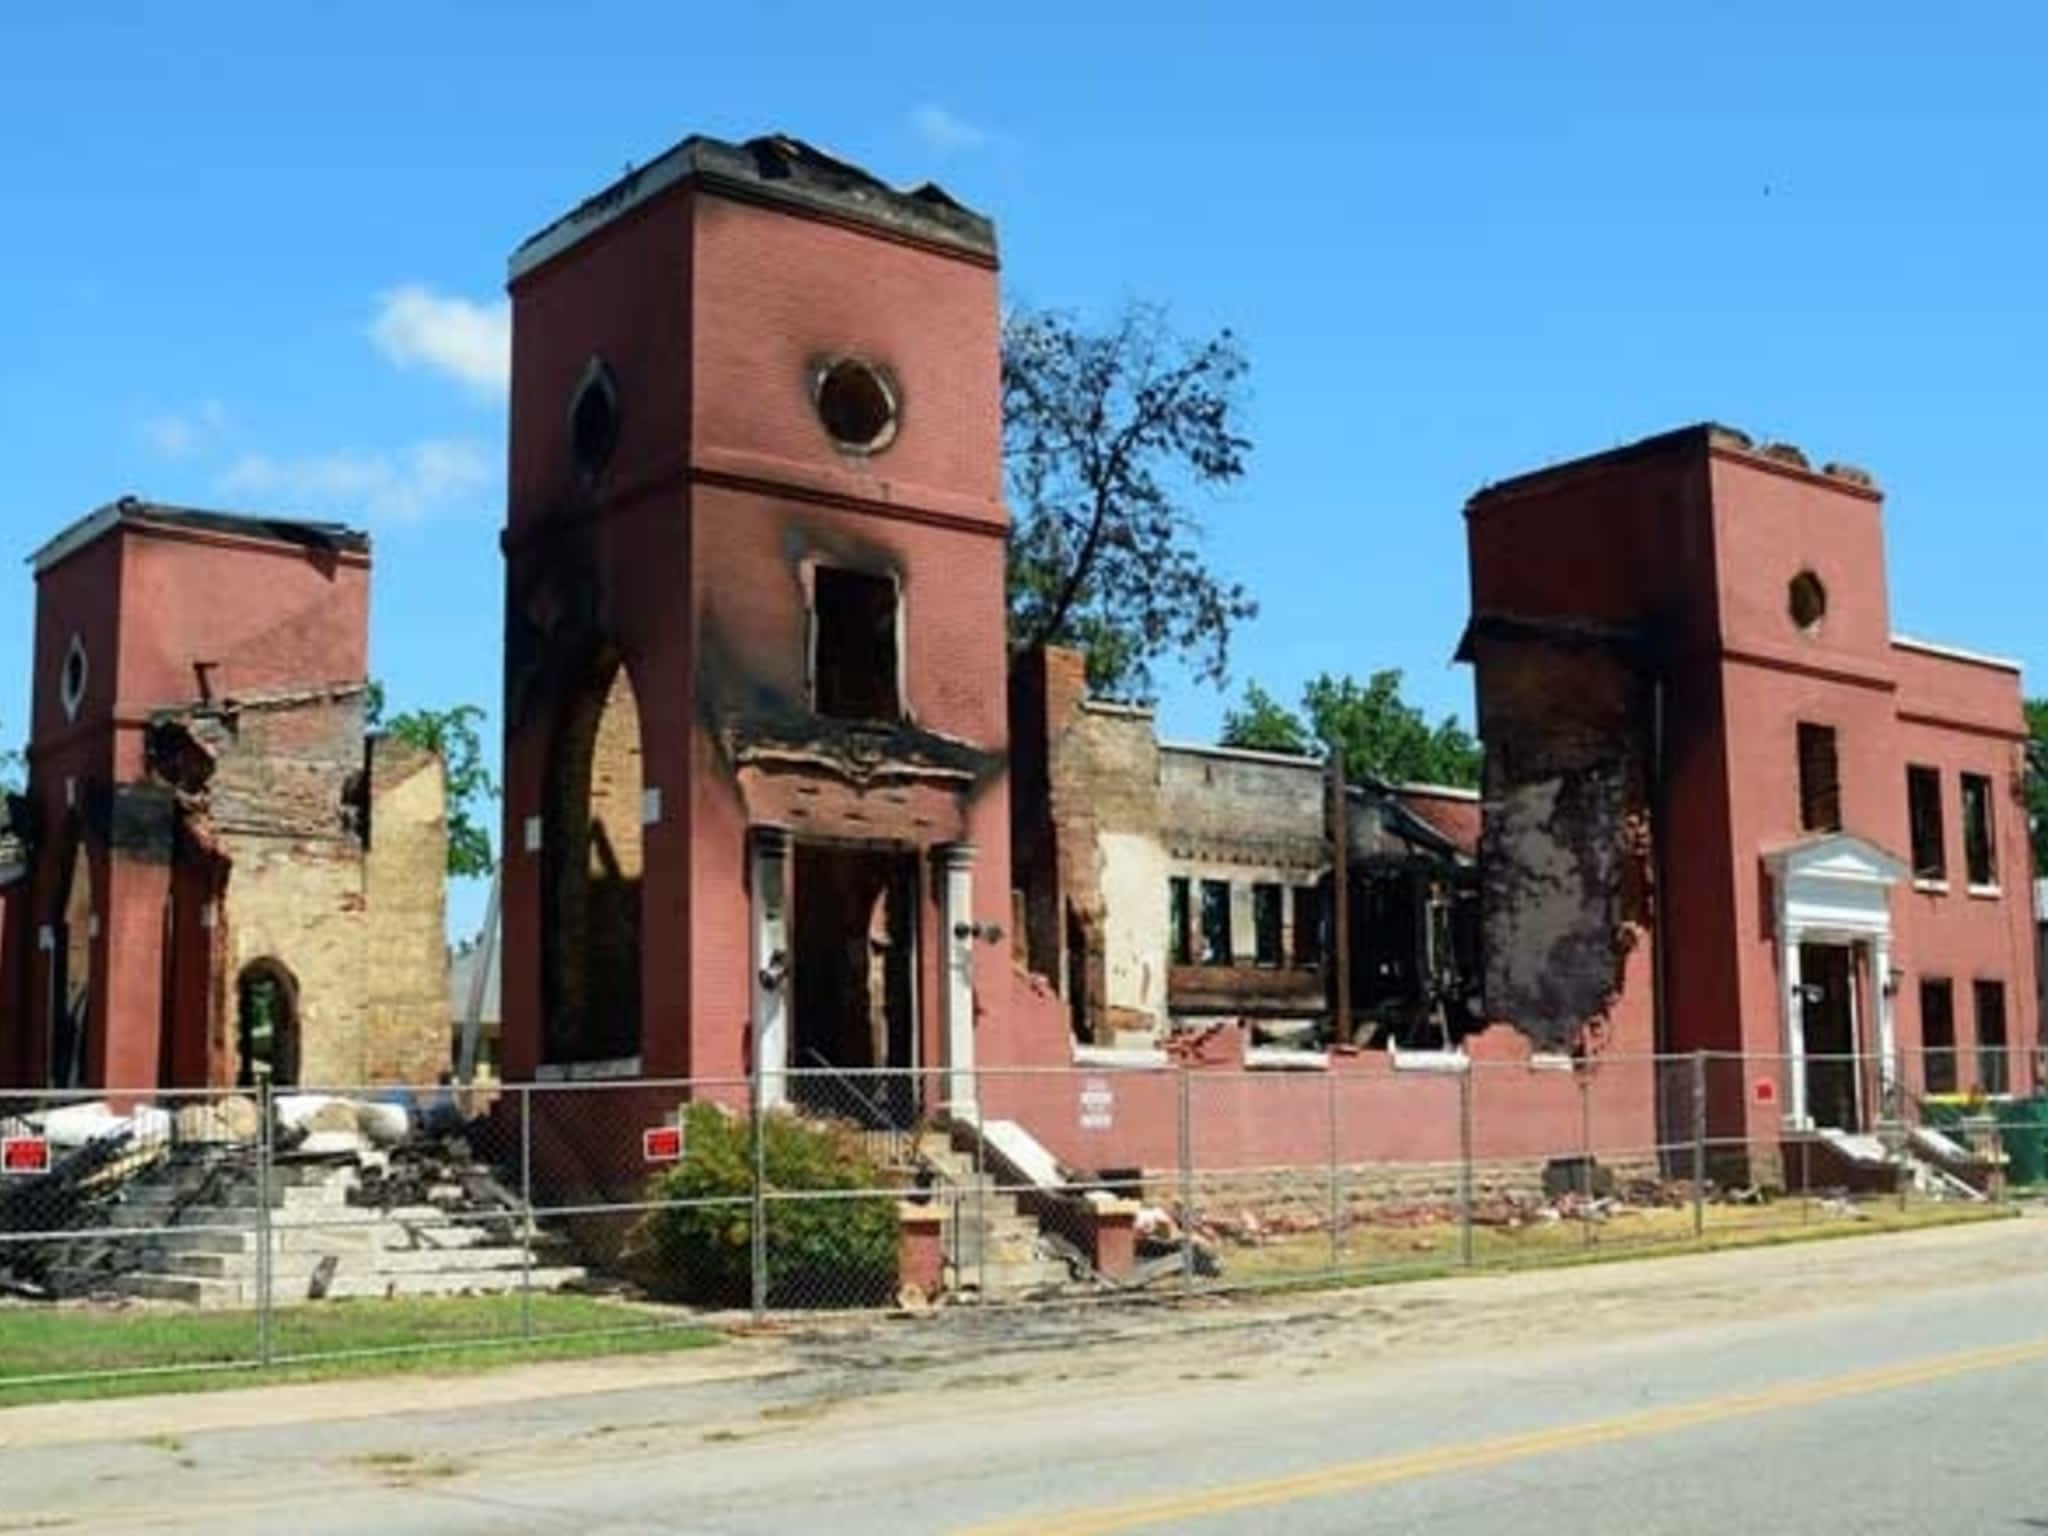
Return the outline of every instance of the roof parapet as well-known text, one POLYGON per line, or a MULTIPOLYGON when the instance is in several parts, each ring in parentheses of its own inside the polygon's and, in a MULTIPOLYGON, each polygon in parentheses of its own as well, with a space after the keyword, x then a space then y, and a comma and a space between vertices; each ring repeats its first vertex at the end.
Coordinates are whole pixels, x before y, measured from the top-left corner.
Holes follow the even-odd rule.
POLYGON ((992 263, 997 250, 994 222, 960 203, 931 181, 906 189, 894 188, 862 168, 786 134, 768 134, 736 144, 703 135, 690 135, 651 161, 624 174, 524 241, 508 259, 508 280, 515 281, 671 188, 689 181, 747 201, 775 203, 854 222, 992 263))

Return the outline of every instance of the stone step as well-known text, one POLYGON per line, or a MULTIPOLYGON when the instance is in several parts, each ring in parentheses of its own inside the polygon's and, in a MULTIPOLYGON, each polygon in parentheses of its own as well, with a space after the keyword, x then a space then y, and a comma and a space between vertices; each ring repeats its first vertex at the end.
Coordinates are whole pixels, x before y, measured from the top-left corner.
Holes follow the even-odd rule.
POLYGON ((1044 1260, 1028 1264, 989 1265, 984 1269, 969 1267, 960 1271, 960 1282, 964 1287, 979 1289, 986 1295, 1007 1294, 1065 1287, 1072 1285, 1072 1277, 1065 1265, 1044 1260))
MULTIPOLYGON (((438 1252, 504 1246, 509 1235, 516 1250, 517 1228, 508 1233, 473 1224, 445 1224, 410 1228, 385 1222, 274 1226, 269 1236, 272 1253, 341 1251, 438 1252)), ((177 1227, 167 1228, 155 1240, 166 1252, 256 1253, 262 1237, 253 1225, 226 1230, 220 1227, 189 1231, 177 1227)), ((537 1231, 533 1248, 544 1251, 559 1240, 537 1231)))
MULTIPOLYGON (((132 1192, 123 1200, 121 1208, 136 1215, 161 1213, 176 1209, 188 1211, 234 1211, 252 1215, 261 1203, 253 1187, 215 1191, 203 1205, 183 1204, 177 1191, 161 1185, 132 1192)), ((268 1204, 274 1211, 299 1212, 322 1212, 349 1208, 350 1186, 343 1184, 296 1184, 271 1187, 268 1204)))
MULTIPOLYGON (((441 1250, 380 1250, 338 1249, 326 1254, 311 1250, 273 1255, 270 1268, 280 1283, 301 1281, 311 1276, 328 1256, 338 1260, 337 1276, 437 1274, 520 1269, 528 1260, 518 1247, 472 1247, 441 1250)), ((252 1280, 258 1275, 258 1256, 252 1252, 228 1254, 192 1251, 167 1255, 166 1273, 252 1280)))
MULTIPOLYGON (((337 1274, 327 1291, 327 1299, 362 1299, 440 1295, 516 1293, 522 1286, 522 1272, 514 1268, 471 1272, 349 1277, 337 1274)), ((260 1292, 257 1282, 179 1274, 137 1273, 123 1276, 109 1286, 135 1298, 182 1303, 207 1309, 253 1307, 260 1292)), ((587 1273, 574 1265, 536 1268, 526 1278, 536 1292, 560 1290, 583 1282, 587 1273)), ((286 1306, 305 1301, 303 1280, 296 1287, 279 1275, 271 1287, 275 1305, 286 1306)))
MULTIPOLYGON (((314 1251, 341 1250, 372 1252, 380 1246, 379 1228, 367 1226, 318 1228, 300 1227, 274 1229, 271 1234, 271 1252, 279 1254, 314 1251)), ((232 1231, 210 1230, 186 1232, 176 1228, 167 1229, 156 1242, 165 1253, 176 1254, 255 1255, 260 1245, 261 1234, 252 1227, 232 1231)))
POLYGON ((154 1273, 131 1273, 121 1277, 112 1286, 122 1294, 140 1299, 180 1303, 205 1308, 227 1308, 244 1305, 244 1289, 240 1282, 183 1275, 154 1273))

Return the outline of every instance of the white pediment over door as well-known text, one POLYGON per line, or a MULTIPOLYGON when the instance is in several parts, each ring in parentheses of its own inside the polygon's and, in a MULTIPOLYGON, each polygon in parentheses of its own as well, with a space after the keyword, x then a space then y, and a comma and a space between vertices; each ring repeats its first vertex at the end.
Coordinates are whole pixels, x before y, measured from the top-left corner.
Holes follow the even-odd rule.
POLYGON ((1844 832, 1817 835, 1766 853, 1765 860, 1775 886, 1782 939, 1788 935, 1829 935, 1847 938, 1890 934, 1889 890, 1908 873, 1903 862, 1868 840, 1844 832))

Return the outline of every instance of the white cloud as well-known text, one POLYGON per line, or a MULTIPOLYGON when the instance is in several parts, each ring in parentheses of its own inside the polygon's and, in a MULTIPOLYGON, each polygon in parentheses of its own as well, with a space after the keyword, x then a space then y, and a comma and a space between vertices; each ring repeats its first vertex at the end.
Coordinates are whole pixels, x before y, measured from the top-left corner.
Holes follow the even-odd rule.
POLYGON ((929 150, 941 156, 976 149, 990 142, 991 136, 987 130, 962 118, 940 105, 928 103, 914 109, 910 119, 913 130, 929 150))
POLYGON ((264 499, 282 513, 305 511, 335 515, 346 520, 413 521, 483 490, 493 482, 493 462, 481 443, 465 439, 433 439, 418 441, 400 454, 343 452, 285 460, 253 454, 237 460, 220 478, 220 489, 228 495, 264 499))
POLYGON ((454 378, 479 397, 495 402, 504 400, 510 382, 510 314, 506 302, 483 304, 462 297, 440 295, 421 284, 405 284, 378 295, 376 313, 367 332, 377 349, 400 368, 422 366, 454 378))
POLYGON ((172 458, 185 457, 218 438, 227 426, 227 413, 222 403, 214 399, 206 399, 188 411, 164 412, 150 416, 141 423, 141 432, 148 443, 158 454, 172 458))

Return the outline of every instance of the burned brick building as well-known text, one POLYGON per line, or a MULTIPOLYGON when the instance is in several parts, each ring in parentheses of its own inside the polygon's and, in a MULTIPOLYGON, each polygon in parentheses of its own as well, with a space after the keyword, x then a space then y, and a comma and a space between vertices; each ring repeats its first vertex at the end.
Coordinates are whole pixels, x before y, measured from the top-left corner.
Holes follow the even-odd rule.
MULTIPOLYGON (((1017 922, 1025 962, 1060 993, 1078 1041, 1099 1045, 1154 1045, 1170 1028, 1242 1021, 1263 1041, 1330 1044, 1336 1014, 1333 794, 1320 759, 1158 740, 1151 710, 1086 697, 1084 657, 1055 648, 1020 657, 1012 676, 1013 809, 1017 922)), ((1448 1048, 1478 1026, 1477 794, 1453 788, 1349 785, 1344 813, 1351 1018, 1358 1043, 1448 1048)))
POLYGON ((1880 493, 1865 472, 1703 425, 1490 485, 1467 504, 1473 612, 1461 654, 1473 664, 1486 768, 1485 915, 1487 1008, 1550 1047, 1747 1053, 1760 1065, 1783 1059, 1782 1087, 1748 1092, 1736 1081, 1711 1094, 1715 1136, 1768 1144, 1785 1128, 1857 1133, 1898 1110, 1903 1095, 2029 1089, 2038 1037, 2030 857, 2023 797, 2024 724, 2017 664, 1895 635, 1889 624, 1880 493))
POLYGON ((792 138, 736 144, 693 137, 610 186, 518 248, 510 267, 514 346, 507 563, 503 1066, 508 1077, 764 1074, 764 1092, 783 1095, 782 1070, 948 1069, 947 1096, 964 1104, 976 1055, 1014 1049, 1005 922, 1009 877, 997 264, 993 226, 931 186, 901 192, 792 138))
POLYGON ((346 527, 156 505, 125 498, 63 530, 33 557, 37 589, 30 778, 0 849, 0 1084, 135 1089, 251 1083, 432 1082, 449 1062, 443 911, 445 812, 439 759, 365 729, 369 540, 346 527))

